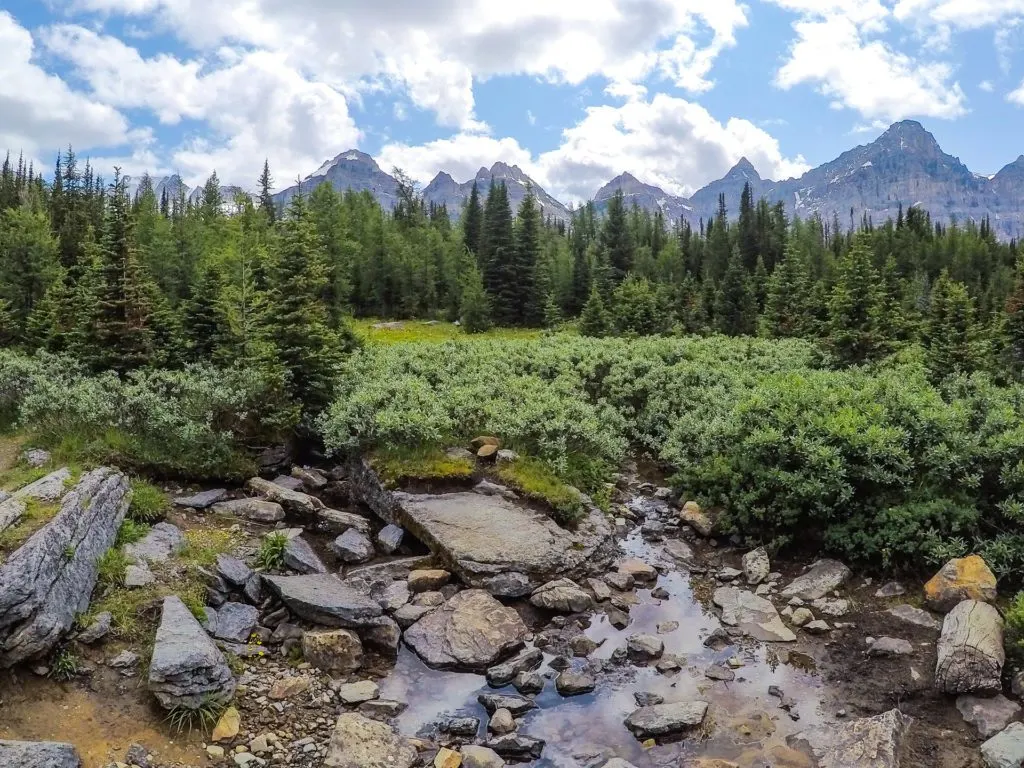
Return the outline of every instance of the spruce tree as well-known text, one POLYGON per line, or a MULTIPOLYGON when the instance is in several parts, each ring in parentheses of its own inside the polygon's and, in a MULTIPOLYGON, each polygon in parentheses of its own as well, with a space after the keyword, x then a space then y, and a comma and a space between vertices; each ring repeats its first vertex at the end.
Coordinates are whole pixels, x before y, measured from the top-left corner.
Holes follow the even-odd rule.
POLYGON ((599 291, 593 288, 580 317, 579 324, 580 333, 585 336, 598 337, 608 336, 612 329, 612 320, 599 291))
POLYGON ((1007 352, 1011 368, 1019 379, 1024 379, 1024 268, 1019 268, 1013 293, 1008 297, 1006 304, 1005 331, 1007 352))
POLYGON ((939 380, 953 373, 974 371, 986 368, 989 361, 989 347, 976 317, 974 304, 965 285, 950 278, 944 270, 933 287, 926 326, 925 336, 928 363, 934 377, 939 380))
POLYGON ((515 245, 516 257, 510 283, 505 289, 510 301, 514 303, 518 311, 517 324, 531 326, 539 326, 543 321, 543 296, 538 296, 535 282, 541 249, 541 213, 531 186, 519 208, 515 231, 516 240, 515 245))
POLYGON ((761 333, 765 336, 775 338, 788 338, 812 335, 816 332, 814 318, 811 310, 810 285, 807 264, 801 252, 790 249, 786 251, 783 259, 769 278, 764 310, 761 320, 761 333))
POLYGON ((476 265, 470 264, 464 276, 461 294, 460 309, 460 321, 463 328, 467 333, 479 333, 489 330, 492 326, 490 300, 484 288, 482 277, 476 265))
POLYGON ((623 193, 620 188, 609 201, 600 236, 600 241, 603 260, 608 268, 608 278, 612 286, 621 282, 632 268, 635 254, 635 246, 626 215, 623 193))
POLYGON ((557 328, 564 320, 564 316, 562 311, 553 292, 548 292, 544 306, 544 327, 551 329, 557 328))
POLYGON ((474 179, 469 199, 463 217, 463 239, 466 247, 473 256, 479 260, 482 256, 482 245, 484 213, 480 200, 478 185, 474 179))
POLYGON ((667 316, 660 305, 655 291, 649 280, 631 274, 614 291, 611 308, 611 315, 614 329, 618 334, 650 335, 662 333, 668 330, 667 316))
POLYGON ((209 362, 213 360, 219 346, 224 342, 225 332, 224 314, 220 304, 223 287, 223 279, 220 266, 217 262, 210 260, 202 266, 193 285, 192 295, 184 306, 184 314, 182 320, 184 338, 190 360, 209 362))
POLYGON ((515 245, 512 215, 505 183, 492 183, 485 207, 482 246, 482 275, 486 291, 490 297, 494 322, 501 326, 514 325, 519 315, 519 307, 508 298, 516 293, 511 286, 517 278, 514 271, 515 258, 515 245))
POLYGON ((742 257, 737 247, 730 258, 715 298, 715 317, 716 327, 719 332, 730 336, 751 335, 755 329, 757 317, 756 297, 749 277, 743 265, 742 257))
POLYGON ((885 298, 881 286, 881 277, 873 266, 871 252, 863 242, 858 241, 846 256, 839 261, 838 278, 828 300, 828 345, 839 362, 857 364, 881 357, 891 349, 891 340, 886 333, 883 314, 885 298))
POLYGON ((276 219, 276 208, 273 200, 272 191, 274 182, 269 167, 269 160, 265 159, 263 170, 259 178, 258 182, 260 190, 259 199, 259 209, 272 225, 276 219))

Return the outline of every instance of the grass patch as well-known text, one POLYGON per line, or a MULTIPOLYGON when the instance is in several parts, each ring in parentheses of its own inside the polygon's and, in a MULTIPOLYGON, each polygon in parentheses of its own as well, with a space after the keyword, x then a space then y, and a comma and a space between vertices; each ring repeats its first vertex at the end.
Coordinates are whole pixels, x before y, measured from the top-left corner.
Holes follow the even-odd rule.
POLYGON ((115 542, 115 547, 120 548, 127 544, 133 544, 143 539, 150 530, 150 526, 144 523, 140 523, 130 519, 125 519, 119 528, 115 542))
POLYGON ((186 545, 179 556, 180 561, 189 566, 209 567, 215 565, 218 556, 231 550, 234 544, 234 534, 227 530, 215 529, 197 529, 185 532, 186 545))
POLYGON ((179 733, 186 732, 190 734, 194 730, 206 733, 212 730, 227 707, 225 705, 208 698, 203 700, 197 708, 192 708, 179 705, 170 710, 165 719, 171 728, 179 733))
POLYGON ((98 571, 98 586, 103 587, 113 587, 124 586, 125 574, 128 563, 128 558, 121 549, 113 548, 105 553, 97 563, 98 571))
POLYGON ((79 659, 70 649, 64 648, 57 652, 53 657, 51 661, 48 676, 52 679, 60 681, 67 681, 72 679, 78 675, 80 668, 79 659))
POLYGON ((419 447, 414 449, 393 448, 375 452, 369 460, 386 486, 394 487, 402 482, 415 481, 458 481, 471 479, 475 470, 475 462, 467 458, 451 458, 440 448, 419 447))
POLYGON ((283 565, 288 539, 283 533, 271 533, 264 538, 256 557, 256 567, 266 570, 277 570, 283 565))
POLYGON ((24 465, 17 465, 4 472, 0 481, 0 485, 5 490, 9 492, 16 491, 37 480, 49 474, 50 470, 44 467, 35 468, 24 465))
POLYGON ((10 553, 22 545, 35 533, 48 523, 60 511, 60 504, 44 502, 37 499, 29 498, 22 500, 25 506, 25 513, 17 524, 0 533, 0 555, 10 553))
POLYGON ((446 322, 410 321, 397 321, 393 324, 388 322, 388 327, 375 327, 383 322, 376 319, 352 320, 352 325, 358 337, 365 341, 386 344, 413 343, 439 343, 447 341, 470 341, 484 339, 528 339, 540 337, 544 332, 539 329, 507 328, 496 328, 480 334, 468 334, 459 326, 446 322))
POLYGON ((135 479, 131 481, 132 491, 132 500, 128 512, 128 516, 131 520, 142 523, 152 523, 163 519, 170 508, 170 501, 164 492, 156 486, 144 480, 135 479))
POLYGON ((562 481, 546 464, 534 458, 521 456, 518 460, 500 466, 496 473, 505 484, 532 499, 543 502, 550 506, 554 517, 560 524, 571 525, 581 520, 585 513, 585 507, 578 490, 562 481))

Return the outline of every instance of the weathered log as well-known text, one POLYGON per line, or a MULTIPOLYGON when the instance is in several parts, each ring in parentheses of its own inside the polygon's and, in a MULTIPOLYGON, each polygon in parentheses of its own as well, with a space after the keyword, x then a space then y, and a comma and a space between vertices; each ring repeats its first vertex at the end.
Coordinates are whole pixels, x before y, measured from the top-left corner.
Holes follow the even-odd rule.
POLYGON ((99 468, 86 474, 64 498, 60 510, 50 522, 37 532, 0 567, 0 667, 7 667, 49 653, 71 628, 77 614, 86 611, 97 577, 99 559, 113 544, 130 502, 130 488, 127 478, 120 472, 107 468, 99 468))
POLYGON ((951 694, 964 694, 980 692, 998 692, 1001 688, 1001 673, 1005 658, 1003 643, 1004 622, 997 609, 987 603, 971 600, 960 603, 946 615, 937 648, 937 660, 935 676, 935 685, 938 690, 951 694))

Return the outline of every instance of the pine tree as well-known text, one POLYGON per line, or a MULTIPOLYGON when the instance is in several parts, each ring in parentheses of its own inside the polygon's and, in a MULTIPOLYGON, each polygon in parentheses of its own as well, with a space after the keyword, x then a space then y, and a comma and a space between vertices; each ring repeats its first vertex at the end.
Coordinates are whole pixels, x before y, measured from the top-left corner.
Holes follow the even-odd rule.
POLYGON ((885 297, 881 287, 881 277, 873 266, 871 252, 863 242, 857 242, 848 254, 840 261, 837 281, 828 300, 828 345, 838 360, 844 363, 857 364, 877 358, 889 351, 891 340, 886 334, 883 314, 885 297))
POLYGON ((541 249, 541 214, 536 202, 536 198, 531 186, 521 204, 518 213, 515 232, 516 239, 515 248, 516 258, 510 285, 505 287, 509 299, 518 309, 518 325, 539 326, 543 321, 544 297, 536 291, 535 281, 541 249))
POLYGON ((715 318, 717 330, 721 333, 732 336, 749 335, 754 333, 757 317, 756 297, 739 251, 736 247, 729 261, 715 299, 715 318))
POLYGON ((608 268, 608 278, 613 286, 621 282, 632 268, 635 254, 635 246, 626 215, 623 193, 620 188, 609 201, 600 237, 602 257, 608 268))
POLYGON ((492 327, 490 299, 485 291, 481 274, 475 265, 470 265, 464 277, 461 294, 460 309, 460 321, 463 328, 467 333, 480 333, 488 330, 492 327))
POLYGON ((6 303, 10 324, 8 331, 12 339, 24 341, 26 323, 35 306, 42 298, 50 284, 57 275, 57 243, 51 234, 49 217, 44 211, 33 211, 25 206, 9 209, 0 214, 0 299, 6 303))
POLYGON ((1011 367, 1018 378, 1024 379, 1024 264, 1018 271, 1014 292, 1008 298, 1006 302, 1005 334, 1007 343, 1007 353, 1011 367))
POLYGON ((201 268, 193 285, 192 296, 185 304, 182 322, 185 341, 190 359, 203 362, 211 362, 220 345, 224 342, 225 332, 224 314, 220 304, 223 287, 223 280, 220 265, 211 259, 201 268))
POLYGON ((732 254, 729 223, 724 193, 719 195, 718 212, 713 222, 708 222, 710 229, 707 238, 705 260, 706 276, 710 277, 716 283, 722 279, 729 266, 732 254))
POLYGON ((519 315, 519 307, 508 297, 516 295, 512 285, 518 278, 514 270, 516 255, 512 215, 505 183, 492 183, 484 211, 484 225, 481 250, 483 254, 481 270, 486 291, 490 297, 494 321, 498 326, 514 325, 519 315))
POLYGON ((585 336, 598 337, 608 336, 612 329, 611 317, 606 308, 600 293, 595 287, 592 291, 582 312, 579 322, 580 333, 585 336))
POLYGON ((272 225, 276 219, 276 207, 273 200, 272 191, 274 182, 269 167, 269 160, 265 159, 263 170, 258 181, 260 189, 259 200, 259 209, 266 217, 272 225))
POLYGON ((614 291, 611 309, 611 316, 615 331, 620 334, 651 335, 662 333, 668 330, 667 316, 660 306, 655 290, 648 280, 631 274, 614 291))
POLYGON ((738 225, 738 245, 745 269, 749 272, 753 272, 760 257, 757 221, 755 215, 753 193, 750 183, 746 181, 741 195, 738 225))
POLYGON ((799 251, 787 250, 781 262, 769 279, 763 315, 761 321, 761 334, 773 338, 788 338, 813 335, 816 330, 811 308, 809 276, 805 259, 799 251))
POLYGON ((553 292, 548 292, 544 307, 544 327, 551 329, 557 328, 564 320, 564 316, 561 308, 559 305, 553 292))
POLYGON ((224 202, 219 179, 215 170, 205 183, 203 188, 200 206, 201 214, 204 221, 209 223, 222 216, 224 202))
POLYGON ((940 379, 952 373, 967 372, 984 369, 989 364, 989 346, 976 319, 974 303, 964 284, 950 279, 947 272, 943 271, 933 287, 925 332, 925 341, 928 349, 927 360, 935 378, 940 379))
POLYGON ((484 212, 481 204, 477 182, 474 180, 469 199, 463 217, 463 239, 466 247, 473 256, 479 260, 482 256, 482 245, 484 212))

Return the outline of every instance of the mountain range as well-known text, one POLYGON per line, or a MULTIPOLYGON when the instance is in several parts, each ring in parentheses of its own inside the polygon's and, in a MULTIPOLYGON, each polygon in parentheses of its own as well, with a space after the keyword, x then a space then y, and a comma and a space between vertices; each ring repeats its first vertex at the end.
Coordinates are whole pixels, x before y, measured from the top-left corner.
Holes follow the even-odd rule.
MULTIPOLYGON (((695 225, 716 215, 719 195, 724 194, 731 213, 735 215, 744 185, 749 183, 755 197, 783 203, 789 215, 806 218, 816 213, 829 220, 837 216, 842 224, 858 223, 865 214, 877 223, 896 216, 900 207, 918 206, 928 210, 938 223, 977 221, 989 215, 994 232, 1003 240, 1024 237, 1024 154, 991 177, 973 173, 958 158, 945 153, 934 137, 919 122, 908 120, 895 123, 873 142, 850 150, 797 178, 778 181, 762 178, 752 163, 743 157, 725 176, 703 187, 687 198, 673 195, 626 172, 616 177, 596 192, 593 201, 600 212, 620 189, 628 205, 663 213, 668 221, 686 220, 695 225)), ((445 205, 453 217, 459 216, 475 182, 484 196, 492 181, 505 182, 513 208, 517 207, 531 186, 546 217, 568 221, 572 211, 531 179, 517 166, 498 162, 489 168, 481 168, 474 178, 461 183, 442 171, 421 191, 428 202, 445 205)), ((339 190, 369 191, 389 210, 397 203, 398 180, 381 169, 372 156, 351 149, 329 160, 299 183, 276 194, 275 201, 283 206, 299 191, 305 194, 326 181, 339 190)), ((158 182, 157 195, 165 188, 175 193, 182 180, 173 175, 158 182)))

